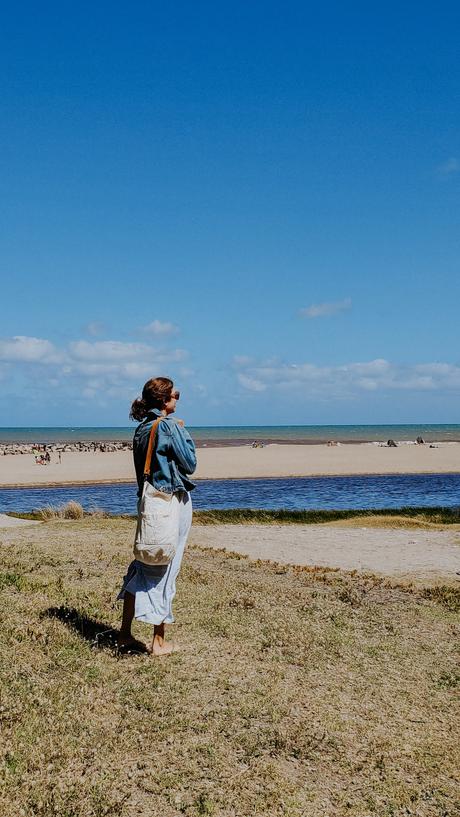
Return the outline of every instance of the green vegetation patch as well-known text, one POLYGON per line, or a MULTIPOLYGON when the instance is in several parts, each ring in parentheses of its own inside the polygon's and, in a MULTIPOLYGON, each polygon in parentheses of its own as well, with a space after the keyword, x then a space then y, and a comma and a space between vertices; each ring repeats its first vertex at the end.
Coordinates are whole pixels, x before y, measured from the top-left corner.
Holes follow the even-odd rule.
POLYGON ((0 591, 5 588, 14 587, 16 590, 21 591, 24 585, 24 580, 23 576, 19 573, 15 571, 2 571, 0 574, 0 591))
MULTIPOLYGON (((460 523, 460 508, 436 507, 430 508, 408 507, 396 509, 291 510, 286 509, 272 510, 240 508, 236 509, 195 510, 193 514, 194 523, 204 525, 230 524, 310 524, 327 523, 357 519, 382 519, 389 518, 402 521, 411 520, 422 525, 427 524, 451 525, 460 523)), ((98 508, 86 513, 79 503, 71 502, 59 507, 49 506, 29 512, 8 512, 10 516, 23 519, 47 521, 58 519, 80 519, 84 517, 97 518, 132 519, 135 515, 127 514, 110 514, 98 508)))
POLYGON ((439 586, 430 587, 422 589, 422 593, 425 598, 432 600, 444 606, 448 610, 455 612, 460 612, 460 586, 444 585, 439 586))
POLYGON ((439 524, 451 524, 460 523, 460 509, 439 507, 434 508, 403 507, 399 509, 340 510, 288 510, 284 509, 276 510, 243 509, 201 510, 194 512, 194 521, 199 524, 207 525, 216 524, 275 524, 314 524, 361 518, 366 519, 372 517, 397 517, 411 519, 439 524))

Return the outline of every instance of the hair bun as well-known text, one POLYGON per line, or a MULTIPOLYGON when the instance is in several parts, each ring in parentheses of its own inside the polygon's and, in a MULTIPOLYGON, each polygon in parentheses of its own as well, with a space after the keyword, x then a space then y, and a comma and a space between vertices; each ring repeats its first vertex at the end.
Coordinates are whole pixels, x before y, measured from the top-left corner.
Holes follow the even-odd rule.
POLYGON ((130 412, 130 418, 139 421, 143 420, 147 415, 148 411, 147 407, 146 402, 143 398, 137 398, 132 404, 130 412))

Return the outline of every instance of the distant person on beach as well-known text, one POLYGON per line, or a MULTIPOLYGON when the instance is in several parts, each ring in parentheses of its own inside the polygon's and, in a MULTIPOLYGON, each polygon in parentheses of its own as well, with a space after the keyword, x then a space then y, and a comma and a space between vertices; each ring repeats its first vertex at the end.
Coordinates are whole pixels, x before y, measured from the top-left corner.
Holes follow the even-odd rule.
POLYGON ((148 565, 135 559, 130 564, 118 598, 123 600, 123 616, 118 641, 119 652, 148 652, 158 656, 171 654, 173 646, 165 640, 165 624, 174 622, 172 604, 176 590, 176 582, 192 520, 192 503, 190 493, 195 486, 188 477, 196 468, 195 444, 183 425, 183 421, 172 418, 180 395, 169 378, 158 377, 145 382, 141 399, 134 400, 129 417, 140 422, 135 432, 133 442, 133 455, 139 490, 138 496, 142 495, 145 462, 152 423, 158 418, 162 418, 157 429, 150 476, 149 480, 156 489, 172 496, 172 501, 179 502, 179 529, 177 545, 174 558, 168 565, 148 565), (149 623, 154 625, 152 644, 148 646, 134 638, 131 632, 133 618, 149 623))

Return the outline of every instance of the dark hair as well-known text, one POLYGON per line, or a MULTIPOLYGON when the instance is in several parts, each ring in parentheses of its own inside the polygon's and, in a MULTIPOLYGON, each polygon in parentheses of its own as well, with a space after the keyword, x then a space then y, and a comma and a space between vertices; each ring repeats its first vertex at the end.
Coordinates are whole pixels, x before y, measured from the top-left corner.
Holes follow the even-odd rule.
POLYGON ((139 421, 143 420, 151 409, 156 408, 162 410, 164 406, 169 400, 171 396, 173 385, 173 381, 165 377, 158 377, 148 380, 145 384, 142 391, 142 397, 133 401, 129 416, 132 419, 139 421))

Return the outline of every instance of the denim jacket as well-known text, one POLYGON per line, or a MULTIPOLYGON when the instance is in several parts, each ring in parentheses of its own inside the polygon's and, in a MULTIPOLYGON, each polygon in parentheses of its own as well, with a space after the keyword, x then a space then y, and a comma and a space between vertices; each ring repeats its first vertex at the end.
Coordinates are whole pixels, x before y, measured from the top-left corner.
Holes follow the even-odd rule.
MULTIPOLYGON (((196 487, 194 483, 188 479, 188 475, 193 473, 196 468, 196 458, 194 442, 185 428, 181 427, 173 417, 170 415, 163 418, 158 425, 152 458, 152 463, 150 481, 156 489, 169 494, 179 490, 189 491, 196 487)), ((140 497, 142 491, 144 479, 143 474, 151 426, 155 419, 163 414, 158 410, 152 408, 144 421, 140 423, 135 432, 133 440, 133 455, 140 497)))

